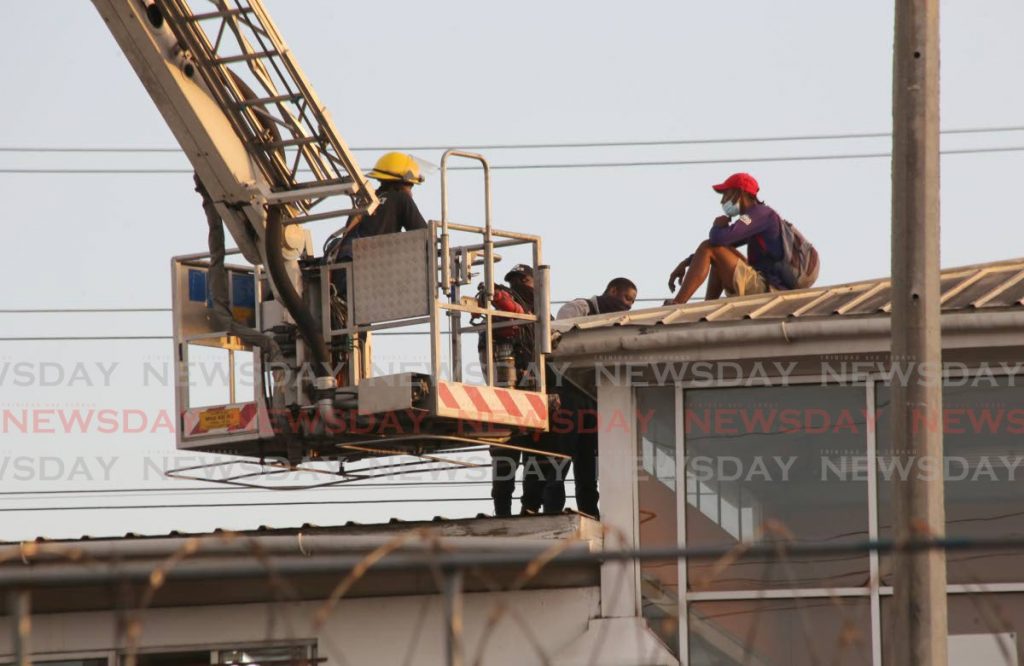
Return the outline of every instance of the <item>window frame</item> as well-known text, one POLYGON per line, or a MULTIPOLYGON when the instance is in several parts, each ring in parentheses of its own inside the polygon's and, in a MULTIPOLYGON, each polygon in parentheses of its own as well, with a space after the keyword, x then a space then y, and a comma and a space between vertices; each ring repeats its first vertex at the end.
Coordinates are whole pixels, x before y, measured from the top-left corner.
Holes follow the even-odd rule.
MULTIPOLYGON (((871 620, 871 653, 873 666, 882 666, 881 623, 881 599, 893 595, 893 587, 880 585, 879 556, 878 551, 870 551, 868 557, 869 574, 867 584, 861 587, 718 591, 693 592, 688 589, 686 558, 680 558, 678 564, 679 596, 678 600, 679 636, 678 654, 683 661, 689 661, 689 603, 700 601, 733 600, 835 598, 869 597, 871 620)), ((684 420, 685 394, 689 390, 737 387, 734 382, 676 381, 675 386, 677 539, 679 548, 686 549, 686 507, 688 492, 685 464, 687 453, 684 420)), ((768 388, 801 385, 842 385, 863 387, 865 408, 871 423, 877 422, 876 387, 888 378, 881 372, 867 373, 842 381, 833 375, 822 373, 769 379, 769 383, 756 385, 768 388)), ((869 539, 878 539, 878 498, 877 437, 874 428, 868 428, 865 435, 866 462, 869 470, 866 483, 869 539)), ((1021 383, 1013 387, 1024 387, 1024 376, 1014 362, 1001 367, 976 363, 954 369, 944 368, 942 373, 943 381, 985 376, 1021 378, 1021 383)), ((961 584, 947 585, 947 595, 1010 592, 1024 592, 1024 581, 1017 583, 992 583, 983 585, 961 584)), ((641 603, 641 590, 637 588, 637 606, 641 603)), ((645 387, 633 387, 635 401, 635 391, 645 387)))

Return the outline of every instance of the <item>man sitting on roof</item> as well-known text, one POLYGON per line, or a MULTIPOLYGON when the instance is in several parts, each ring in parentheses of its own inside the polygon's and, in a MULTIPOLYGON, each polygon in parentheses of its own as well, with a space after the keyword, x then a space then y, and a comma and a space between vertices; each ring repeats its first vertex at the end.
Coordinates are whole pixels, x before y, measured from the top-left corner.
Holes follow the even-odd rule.
POLYGON ((783 255, 782 220, 778 213, 758 199, 759 185, 753 177, 746 173, 735 173, 720 184, 712 186, 715 191, 721 194, 721 204, 725 214, 715 219, 707 240, 703 241, 694 253, 680 263, 670 275, 669 288, 675 291, 676 281, 680 282, 678 294, 668 304, 685 304, 703 282, 708 279, 706 301, 719 298, 723 290, 732 297, 788 289, 785 278, 781 273, 780 259, 783 255), (747 244, 747 258, 735 248, 747 244))

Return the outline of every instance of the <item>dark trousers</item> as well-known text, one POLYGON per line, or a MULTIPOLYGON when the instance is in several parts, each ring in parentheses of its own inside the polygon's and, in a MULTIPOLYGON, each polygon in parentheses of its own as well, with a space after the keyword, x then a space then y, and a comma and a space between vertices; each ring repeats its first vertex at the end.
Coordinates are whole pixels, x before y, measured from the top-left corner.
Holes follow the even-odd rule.
POLYGON ((596 518, 600 517, 598 506, 599 496, 597 482, 597 432, 581 434, 577 437, 572 455, 572 465, 574 473, 577 507, 580 512, 596 518))
MULTIPOLYGON (((599 495, 597 487, 597 433, 567 433, 559 436, 561 443, 558 451, 571 456, 571 466, 574 475, 577 511, 596 518, 600 517, 598 506, 599 495)), ((543 507, 545 513, 557 513, 563 510, 566 502, 565 479, 570 468, 570 460, 554 459, 549 462, 546 468, 547 474, 543 491, 543 507)))
MULTIPOLYGON (((491 496, 494 503, 495 516, 502 517, 512 516, 512 501, 515 488, 516 473, 519 466, 523 465, 523 487, 521 501, 522 513, 538 513, 542 506, 547 475, 544 469, 547 457, 510 448, 491 446, 490 451, 492 458, 492 487, 491 496)), ((509 444, 517 445, 514 441, 509 444)))

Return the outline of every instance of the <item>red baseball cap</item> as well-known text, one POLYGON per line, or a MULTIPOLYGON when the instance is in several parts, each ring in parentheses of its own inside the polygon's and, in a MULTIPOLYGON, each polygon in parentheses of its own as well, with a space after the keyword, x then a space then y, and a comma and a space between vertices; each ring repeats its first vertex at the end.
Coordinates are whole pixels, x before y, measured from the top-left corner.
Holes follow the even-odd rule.
POLYGON ((735 173, 727 178, 723 183, 712 186, 715 191, 719 193, 732 189, 737 189, 746 192, 755 197, 759 191, 759 186, 756 180, 748 173, 735 173))

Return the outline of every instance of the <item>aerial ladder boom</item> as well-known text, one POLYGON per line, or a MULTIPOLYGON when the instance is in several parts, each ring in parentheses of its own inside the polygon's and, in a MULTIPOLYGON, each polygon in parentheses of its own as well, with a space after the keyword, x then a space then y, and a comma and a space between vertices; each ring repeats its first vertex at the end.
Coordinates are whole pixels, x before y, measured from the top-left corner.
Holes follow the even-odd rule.
POLYGON ((210 251, 172 260, 178 448, 264 458, 285 457, 290 465, 311 457, 347 461, 406 453, 437 462, 432 453, 470 444, 504 445, 518 432, 548 429, 543 354, 549 351, 547 271, 541 264, 541 238, 491 228, 490 170, 483 156, 452 150, 441 159, 442 218, 423 230, 355 239, 350 262, 315 256, 305 222, 372 214, 379 200, 259 0, 92 0, 193 167, 210 226, 210 251), (489 298, 493 291, 495 248, 528 247, 538 282, 536 315, 504 313, 459 292, 473 282, 481 265, 489 298), (368 361, 372 331, 416 325, 430 336, 430 369, 374 377, 368 361), (446 217, 448 157, 468 158, 482 165, 487 203, 485 227, 456 224, 446 217), (538 341, 529 382, 495 381, 494 329, 511 325, 535 327, 538 341), (190 391, 188 350, 198 345, 228 352, 231 378, 227 402, 194 404, 190 391), (462 382, 462 333, 481 334, 488 359, 483 387, 462 382), (253 353, 253 396, 236 397, 233 361, 237 352, 253 353), (226 265, 221 220, 250 266, 226 265), (474 242, 460 247, 450 243, 453 233, 471 236, 474 242), (481 317, 486 324, 463 326, 462 316, 481 317), (450 344, 446 370, 442 337, 448 335, 450 344), (388 417, 404 431, 387 430, 388 417), (467 422, 478 427, 471 435, 463 431, 467 422))
POLYGON ((258 245, 265 223, 267 205, 283 205, 287 223, 298 223, 374 210, 377 198, 259 0, 219 0, 209 3, 212 11, 195 13, 187 0, 92 0, 97 9, 149 93, 215 204, 246 260, 260 264, 258 245), (331 208, 340 194, 348 198, 348 206, 331 208))
POLYGON ((195 169, 200 189, 226 225, 245 259, 268 268, 267 283, 284 309, 282 320, 297 323, 306 355, 323 376, 322 366, 330 361, 317 325, 302 300, 303 284, 296 261, 311 246, 297 224, 321 219, 373 212, 377 198, 259 0, 218 0, 209 3, 210 11, 195 12, 187 0, 93 0, 98 10, 195 169), (346 204, 334 206, 341 196, 346 204))

